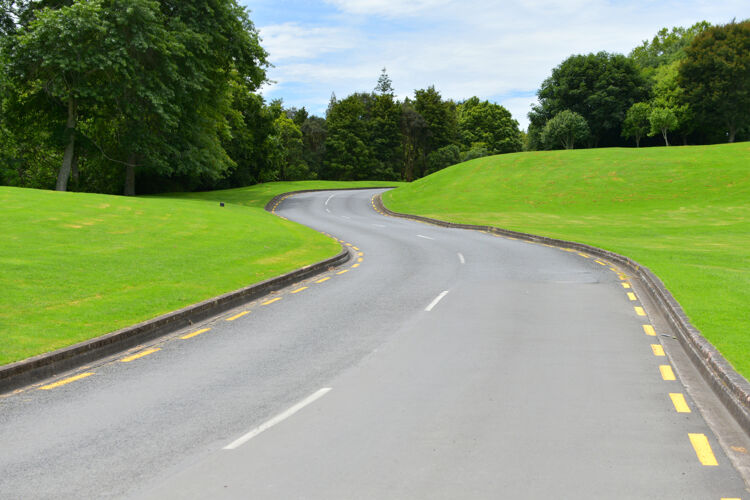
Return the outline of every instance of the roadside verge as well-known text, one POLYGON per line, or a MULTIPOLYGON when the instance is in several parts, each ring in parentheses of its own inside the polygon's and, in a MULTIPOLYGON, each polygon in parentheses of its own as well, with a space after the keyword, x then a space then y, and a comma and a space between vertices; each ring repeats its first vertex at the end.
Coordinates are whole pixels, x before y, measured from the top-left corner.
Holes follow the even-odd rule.
POLYGON ((750 383, 731 366, 715 347, 702 336, 699 330, 692 325, 682 308, 658 277, 647 268, 625 256, 585 244, 508 230, 490 226, 453 223, 416 215, 394 212, 385 207, 379 194, 374 197, 375 207, 387 215, 420 221, 444 227, 485 231, 497 235, 564 248, 570 248, 606 259, 626 268, 641 281, 656 305, 678 335, 678 339, 701 374, 747 434, 750 435, 750 383))
MULTIPOLYGON (((0 366, 0 394, 7 393, 19 388, 44 380, 103 358, 129 349, 143 343, 174 332, 211 317, 219 315, 244 303, 252 301, 288 286, 346 263, 352 257, 347 248, 343 247, 337 255, 319 262, 261 282, 202 301, 183 308, 107 334, 47 353, 42 354, 6 365, 0 366)), ((290 192, 275 196, 266 206, 266 210, 273 213, 283 199, 298 192, 290 192)), ((305 192, 322 190, 306 190, 305 192)))

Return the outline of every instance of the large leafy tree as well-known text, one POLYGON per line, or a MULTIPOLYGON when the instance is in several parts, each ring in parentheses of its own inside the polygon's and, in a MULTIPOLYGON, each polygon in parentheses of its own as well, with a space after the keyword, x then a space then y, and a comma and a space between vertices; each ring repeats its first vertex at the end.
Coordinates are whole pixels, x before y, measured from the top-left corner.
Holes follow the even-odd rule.
POLYGON ((609 146, 619 144, 622 125, 627 111, 634 103, 646 100, 648 96, 648 86, 646 80, 634 63, 623 55, 600 52, 595 54, 571 56, 554 69, 551 76, 543 82, 538 92, 540 105, 529 113, 531 123, 538 128, 549 119, 564 110, 570 110, 582 115, 590 126, 593 146, 609 146))
POLYGON ((257 33, 245 10, 234 0, 184 1, 154 0, 45 0, 37 2, 22 2, 17 17, 20 28, 6 47, 13 96, 5 108, 25 111, 16 115, 45 116, 39 121, 51 130, 50 137, 62 136, 63 155, 57 181, 57 189, 66 189, 71 172, 76 172, 79 144, 93 151, 88 164, 104 172, 103 164, 120 171, 125 194, 134 194, 136 175, 179 176, 199 182, 203 179, 215 180, 229 172, 236 164, 225 148, 240 121, 235 104, 243 101, 237 94, 251 95, 265 79, 266 53, 260 46, 257 33), (54 134, 62 121, 64 133, 54 134))
POLYGON ((326 118, 327 128, 327 134, 325 142, 326 156, 324 163, 324 177, 328 179, 347 180, 362 180, 372 178, 377 166, 377 161, 375 157, 370 139, 371 125, 371 112, 373 100, 373 95, 368 93, 355 93, 342 100, 332 99, 328 109, 326 118))
POLYGON ((452 101, 443 99, 439 91, 432 85, 426 89, 416 90, 413 104, 414 108, 425 120, 429 129, 429 135, 426 145, 425 155, 450 144, 455 144, 459 142, 458 119, 458 112, 456 104, 452 101))
POLYGON ((697 35, 690 46, 686 48, 686 57, 679 67, 678 83, 685 89, 685 98, 704 122, 714 123, 724 128, 728 142, 734 142, 738 130, 742 127, 750 125, 750 19, 742 22, 712 27, 697 35))
POLYGON ((499 154, 519 151, 523 148, 522 138, 517 121, 513 119, 511 113, 503 106, 487 101, 481 101, 475 96, 459 104, 458 117, 458 123, 463 145, 469 150, 474 144, 482 143, 490 154, 499 154))
POLYGON ((21 104, 43 114, 42 121, 53 125, 62 115, 65 125, 63 159, 57 176, 56 189, 66 191, 75 153, 76 133, 81 115, 87 113, 92 114, 97 105, 107 98, 106 73, 115 63, 103 49, 107 38, 107 27, 102 21, 104 9, 101 1, 94 0, 87 2, 78 2, 68 7, 39 11, 33 20, 26 26, 21 27, 16 38, 9 48, 9 70, 11 83, 21 104), (55 104, 54 108, 47 106, 46 97, 55 104))
POLYGON ((568 110, 564 110, 556 115, 550 120, 546 124, 542 132, 542 139, 546 146, 551 149, 561 145, 566 149, 574 149, 576 142, 580 143, 588 137, 589 133, 589 127, 586 121, 580 114, 568 110))

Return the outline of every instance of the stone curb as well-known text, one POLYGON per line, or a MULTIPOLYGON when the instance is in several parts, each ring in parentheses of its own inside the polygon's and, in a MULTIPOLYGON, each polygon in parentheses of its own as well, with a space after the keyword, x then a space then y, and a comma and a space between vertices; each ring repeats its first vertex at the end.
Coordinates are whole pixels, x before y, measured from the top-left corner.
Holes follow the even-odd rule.
MULTIPOLYGON (((169 334, 198 322, 220 314, 242 304, 256 299, 347 262, 352 257, 348 249, 342 247, 342 251, 335 256, 274 278, 227 293, 107 334, 60 349, 6 365, 0 366, 0 394, 47 379, 59 374, 131 348, 164 335, 169 334)), ((272 212, 284 198, 296 192, 277 195, 266 206, 266 210, 272 212)))
POLYGON ((699 330, 691 324, 684 311, 658 277, 647 268, 627 257, 589 245, 487 226, 453 223, 416 215, 404 214, 391 211, 384 206, 381 195, 376 195, 374 199, 376 207, 388 215, 420 221, 444 227, 486 231, 497 235, 510 237, 532 242, 573 249, 603 258, 627 268, 642 281, 657 306, 678 333, 679 340, 704 378, 747 434, 750 435, 750 383, 732 367, 713 345, 702 336, 699 330))

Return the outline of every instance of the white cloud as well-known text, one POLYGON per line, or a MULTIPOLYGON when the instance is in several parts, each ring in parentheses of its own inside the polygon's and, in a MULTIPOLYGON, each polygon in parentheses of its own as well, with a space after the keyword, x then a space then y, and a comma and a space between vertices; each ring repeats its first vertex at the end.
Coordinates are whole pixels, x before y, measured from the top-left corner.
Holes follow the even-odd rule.
POLYGON ((555 66, 572 54, 605 51, 627 53, 645 39, 650 39, 662 27, 687 26, 703 19, 718 23, 750 17, 750 9, 744 0, 729 0, 718 4, 700 0, 693 2, 673 0, 629 2, 610 0, 549 0, 479 1, 419 0, 412 2, 389 0, 325 0, 339 9, 339 15, 327 17, 322 25, 288 23, 261 27, 264 44, 276 65, 268 75, 279 83, 265 91, 270 97, 283 97, 287 105, 306 106, 314 113, 323 113, 332 91, 341 98, 355 91, 373 90, 381 68, 386 67, 399 97, 413 96, 413 90, 434 85, 444 97, 459 100, 475 95, 483 99, 493 99, 507 107, 524 128, 528 122, 526 116, 535 91, 555 66))
POLYGON ((401 0, 325 0, 327 3, 335 6, 343 12, 361 15, 380 15, 386 17, 398 17, 407 15, 411 16, 420 13, 433 10, 452 3, 452 0, 411 0, 407 1, 401 0))
POLYGON ((302 59, 318 57, 323 54, 348 49, 355 47, 359 38, 359 33, 346 28, 332 27, 307 27, 292 22, 281 24, 265 26, 259 29, 263 47, 269 52, 270 60, 275 63, 290 59, 302 59))

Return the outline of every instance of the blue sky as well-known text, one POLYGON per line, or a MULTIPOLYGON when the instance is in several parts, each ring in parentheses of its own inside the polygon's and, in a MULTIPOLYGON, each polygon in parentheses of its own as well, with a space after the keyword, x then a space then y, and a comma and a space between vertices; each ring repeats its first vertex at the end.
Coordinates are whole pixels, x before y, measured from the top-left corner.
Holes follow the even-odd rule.
POLYGON ((747 0, 682 1, 542 0, 493 1, 485 0, 240 0, 251 12, 250 16, 258 29, 273 66, 267 73, 274 82, 261 90, 266 99, 282 98, 286 106, 306 107, 313 114, 324 115, 331 93, 344 97, 356 91, 369 91, 374 88, 382 68, 386 68, 399 99, 414 95, 414 90, 434 85, 444 97, 460 100, 474 95, 505 105, 524 129, 528 123, 526 116, 540 84, 562 60, 572 54, 605 51, 626 53, 646 39, 651 39, 661 27, 688 26, 704 19, 717 24, 750 18, 750 5, 747 0))

